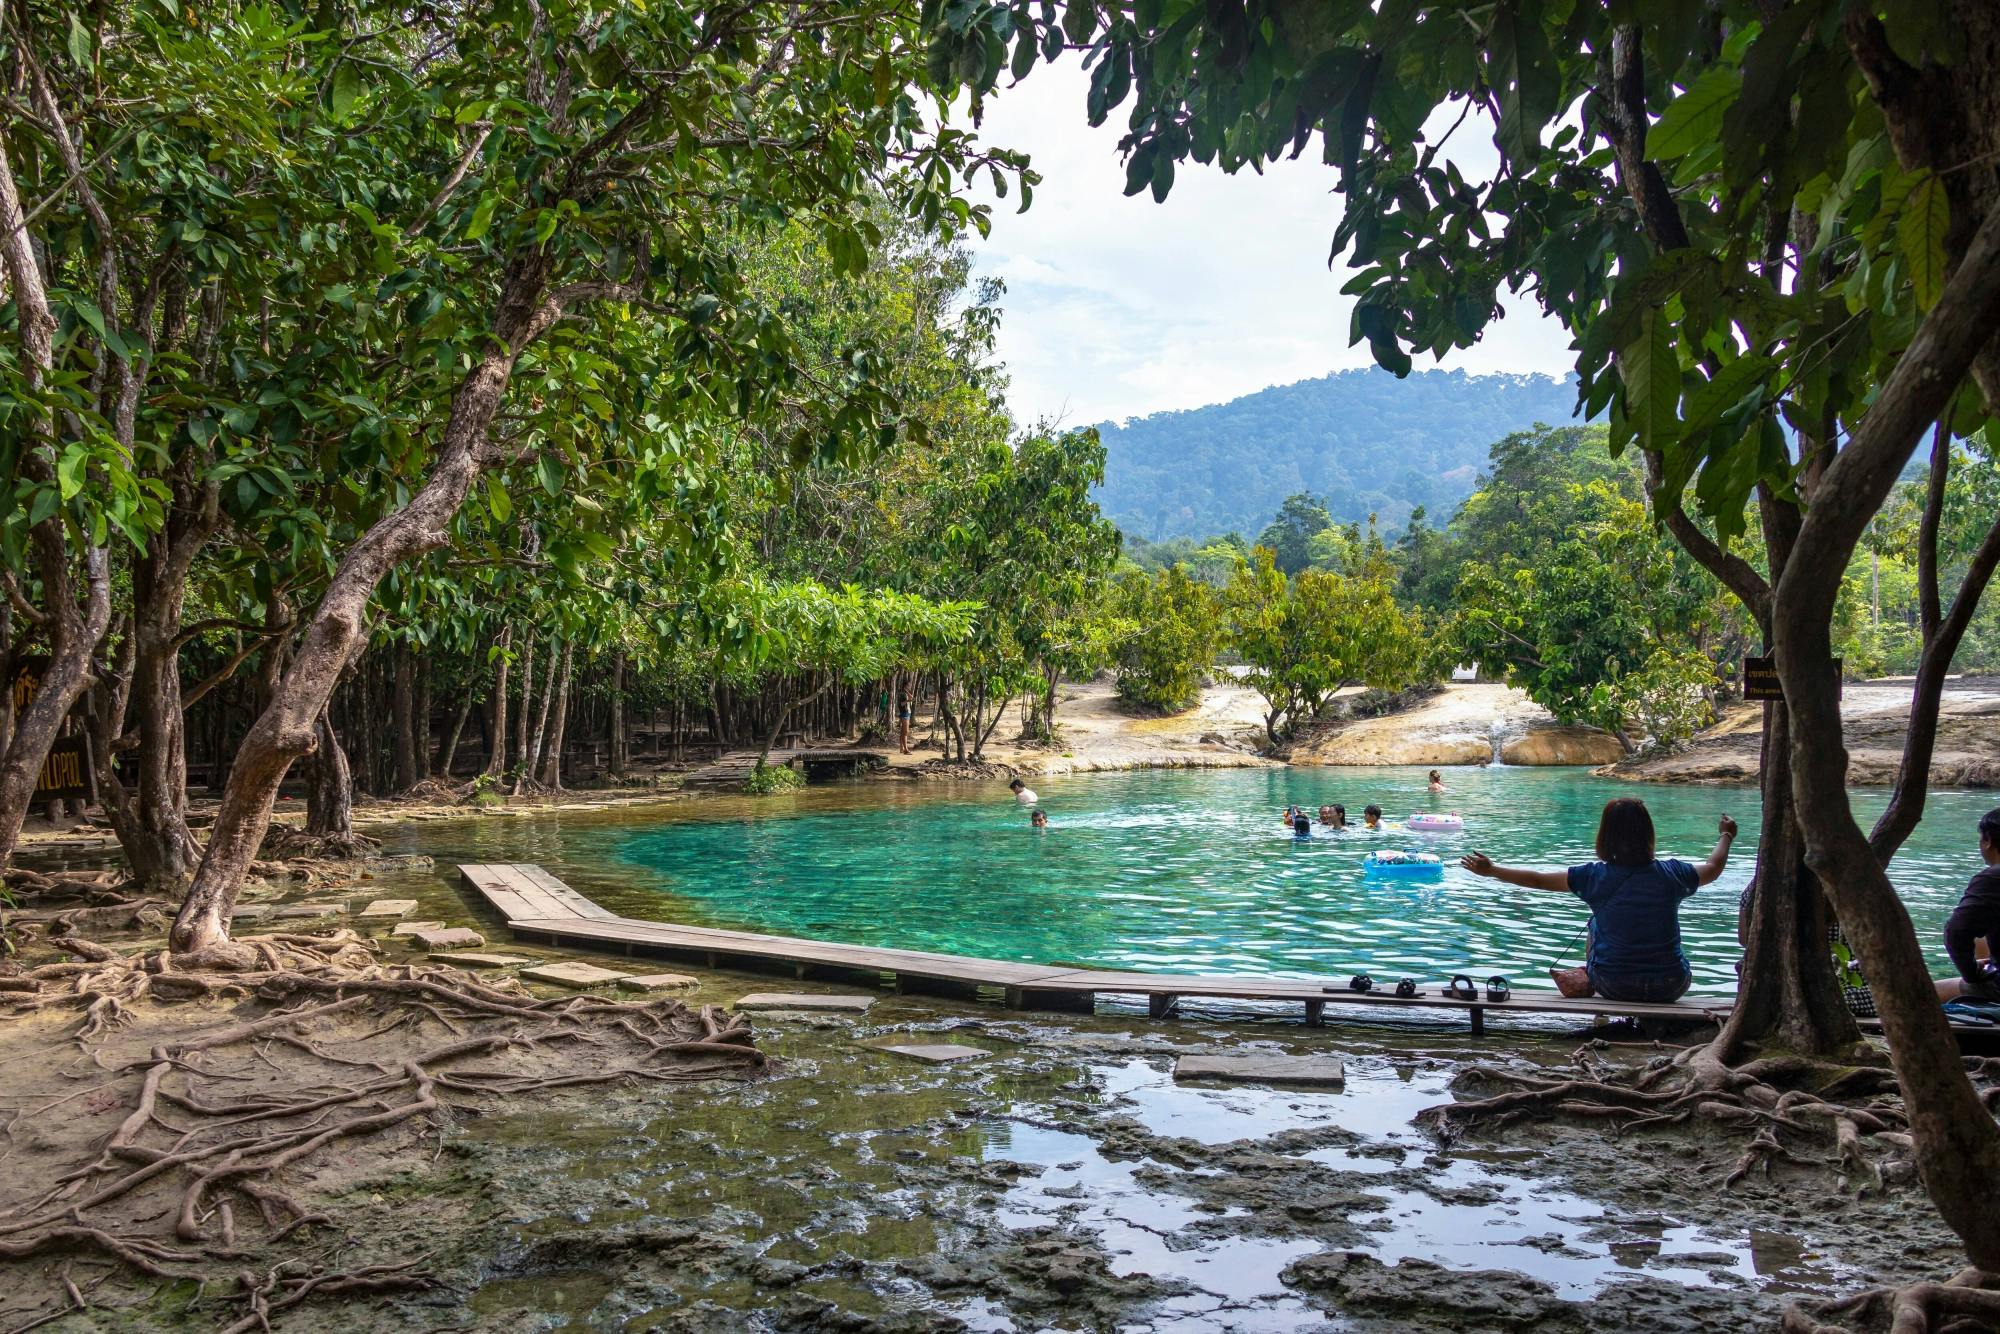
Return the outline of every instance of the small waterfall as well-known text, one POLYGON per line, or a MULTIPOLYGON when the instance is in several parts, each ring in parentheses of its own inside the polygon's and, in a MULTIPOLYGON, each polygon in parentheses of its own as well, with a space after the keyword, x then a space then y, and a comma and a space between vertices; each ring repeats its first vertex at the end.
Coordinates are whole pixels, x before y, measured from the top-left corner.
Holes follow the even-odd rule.
POLYGON ((1491 744, 1491 757, 1489 763, 1491 767, 1506 767, 1502 754, 1502 746, 1506 736, 1506 726, 1502 721, 1496 720, 1489 726, 1489 737, 1491 744))

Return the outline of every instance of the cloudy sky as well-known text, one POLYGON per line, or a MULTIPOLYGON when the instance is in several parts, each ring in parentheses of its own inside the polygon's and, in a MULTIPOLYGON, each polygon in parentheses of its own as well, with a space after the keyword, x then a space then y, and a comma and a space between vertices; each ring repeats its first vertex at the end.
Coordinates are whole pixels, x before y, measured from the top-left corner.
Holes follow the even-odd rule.
MULTIPOLYGON (((992 237, 976 246, 979 271, 1007 281, 1000 351, 1012 374, 1010 398, 1018 421, 1055 416, 1075 426, 1224 401, 1266 387, 1372 363, 1365 346, 1347 347, 1349 299, 1338 293, 1349 271, 1325 264, 1339 209, 1332 169, 1312 160, 1280 163, 1261 177, 1184 164, 1166 204, 1123 195, 1123 170, 1116 149, 1124 118, 1117 112, 1094 131, 1084 120, 1086 77, 1071 57, 990 100, 981 135, 990 142, 1027 151, 1044 178, 1027 213, 1015 214, 1016 197, 997 203, 992 237)), ((1563 331, 1524 302, 1488 332, 1484 343, 1443 363, 1469 372, 1567 372, 1572 360, 1563 331)), ((1491 157, 1490 140, 1457 156, 1466 170, 1491 157)), ((1470 122, 1461 137, 1476 139, 1470 122)))

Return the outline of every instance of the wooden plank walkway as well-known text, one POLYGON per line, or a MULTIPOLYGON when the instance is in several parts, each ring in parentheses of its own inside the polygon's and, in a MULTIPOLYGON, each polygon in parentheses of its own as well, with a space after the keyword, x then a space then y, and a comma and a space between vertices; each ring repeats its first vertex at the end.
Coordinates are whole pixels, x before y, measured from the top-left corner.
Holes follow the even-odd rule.
POLYGON ((1308 1023, 1321 1023, 1327 1003, 1466 1012, 1475 1034, 1483 1032, 1486 1013, 1561 1014, 1584 1019, 1612 1016, 1720 1023, 1731 1009, 1729 1000, 1716 998, 1676 1004, 1621 1003, 1600 998, 1573 1000, 1546 993, 1518 993, 1505 1002, 1445 997, 1440 983, 1426 984, 1426 995, 1403 1000, 1386 989, 1357 994, 1341 983, 1239 976, 1168 975, 1028 964, 645 921, 614 915, 535 865, 460 865, 463 881, 500 913, 517 938, 613 953, 704 960, 710 967, 778 964, 806 976, 864 977, 877 986, 888 975, 899 989, 960 995, 997 988, 1011 1008, 1088 1013, 1098 994, 1145 997, 1152 1017, 1167 1018, 1184 997, 1303 1003, 1308 1023))

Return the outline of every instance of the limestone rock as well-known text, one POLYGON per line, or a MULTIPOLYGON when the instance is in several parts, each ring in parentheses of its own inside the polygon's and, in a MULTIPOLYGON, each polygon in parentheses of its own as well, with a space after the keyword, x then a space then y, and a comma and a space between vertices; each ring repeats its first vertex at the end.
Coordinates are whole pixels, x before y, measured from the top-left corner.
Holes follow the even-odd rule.
POLYGON ((1624 757, 1625 749, 1617 738, 1602 730, 1585 726, 1552 725, 1532 727, 1526 734, 1507 740, 1501 747, 1501 760, 1508 765, 1542 766, 1569 765, 1600 765, 1613 763, 1624 757))
POLYGON ((697 985, 697 979, 688 975, 669 972, 643 975, 627 976, 619 979, 617 985, 620 989, 638 992, 654 992, 692 988, 697 985))
POLYGON ((805 1011, 815 1010, 864 1013, 875 1003, 877 997, 857 994, 755 993, 739 998, 735 1008, 748 1011, 765 1010, 805 1011))
POLYGON ((577 988, 587 988, 621 980, 627 974, 578 961, 567 961, 523 969, 519 975, 524 980, 550 983, 577 988))
POLYGON ((1344 1085, 1344 1064, 1339 1058, 1246 1054, 1214 1056, 1190 1055, 1179 1057, 1174 1070, 1174 1079, 1207 1079, 1305 1086, 1340 1087, 1344 1085))
POLYGON ((477 932, 464 927, 446 927, 420 930, 411 933, 418 944, 428 950, 475 949, 485 944, 484 937, 477 932))

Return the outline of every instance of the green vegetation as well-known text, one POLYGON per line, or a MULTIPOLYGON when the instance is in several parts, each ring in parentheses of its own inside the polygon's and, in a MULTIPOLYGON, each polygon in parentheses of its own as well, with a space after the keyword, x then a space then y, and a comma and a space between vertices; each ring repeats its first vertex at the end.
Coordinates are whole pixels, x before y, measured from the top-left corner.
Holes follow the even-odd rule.
MULTIPOLYGON (((1234 172, 1314 149, 1331 167, 1343 202, 1331 252, 1353 266, 1351 339, 1400 377, 1418 354, 1468 347, 1491 331, 1501 289, 1528 291, 1573 334, 1584 416, 1608 413, 1610 453, 1641 457, 1650 509, 1674 540, 1737 597, 1773 658, 1786 706, 1768 713, 1762 849, 1745 920, 1744 985, 1724 1031, 1676 1080, 1694 1101, 1730 1097, 1749 1121, 1781 1095, 1742 1063, 1761 1044, 1833 1058, 1859 1040, 1824 949, 1829 908, 1870 971, 1921 1178, 1978 1269, 2000 1272, 2000 1131, 1967 1076, 1886 865, 1922 816, 1941 687, 2000 555, 2000 523, 1990 508, 1959 593, 1943 601, 1940 542, 1955 443, 1985 434, 2000 405, 2000 168, 1991 134, 2000 93, 2000 10, 1985 0, 1898 3, 1629 0, 1603 6, 1533 0, 1470 7, 1447 0, 1261 0, 1256 4, 1073 3, 992 0, 940 8, 933 59, 996 66, 1010 47, 1015 78, 1075 48, 1089 51, 1094 74, 1082 114, 1096 124, 1121 111, 1128 193, 1166 197, 1188 159, 1234 172), (1864 831, 1846 792, 1835 617, 1856 556, 1927 436, 1933 463, 1918 546, 1921 650, 1904 764, 1886 812, 1864 831), (1466 124, 1491 135, 1498 165, 1469 172, 1446 148, 1466 124)), ((1907 1327, 1928 1327, 1934 1313, 1913 1297, 1907 1327)))
POLYGON ((1459 371, 1427 371, 1402 380, 1371 368, 1265 389, 1230 402, 1098 426, 1108 451, 1107 477, 1098 502, 1126 534, 1155 541, 1237 529, 1249 533, 1289 495, 1305 492, 1320 496, 1334 520, 1363 523, 1372 515, 1393 527, 1418 508, 1446 511, 1468 494, 1490 441, 1537 423, 1568 421, 1576 406, 1575 386, 1540 376, 1468 376, 1459 371))
POLYGON ((760 760, 745 780, 744 791, 751 795, 768 795, 797 790, 804 787, 806 783, 804 775, 788 765, 769 765, 760 760))
POLYGON ((1215 590, 1176 565, 1151 574, 1130 569, 1119 577, 1116 609, 1126 621, 1116 659, 1117 693, 1130 705, 1142 711, 1168 713, 1183 711, 1198 703, 1200 691, 1221 647, 1223 627, 1221 601, 1215 590))

